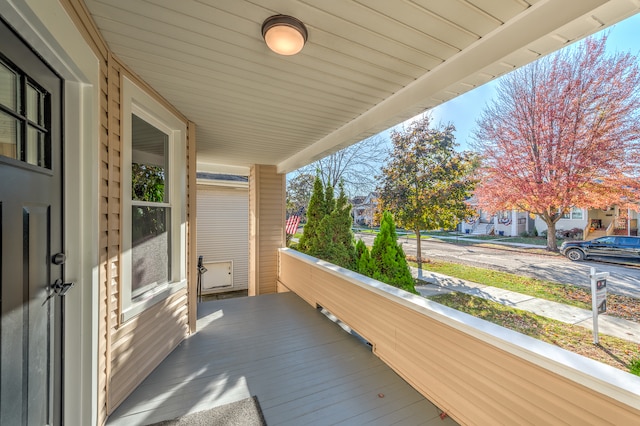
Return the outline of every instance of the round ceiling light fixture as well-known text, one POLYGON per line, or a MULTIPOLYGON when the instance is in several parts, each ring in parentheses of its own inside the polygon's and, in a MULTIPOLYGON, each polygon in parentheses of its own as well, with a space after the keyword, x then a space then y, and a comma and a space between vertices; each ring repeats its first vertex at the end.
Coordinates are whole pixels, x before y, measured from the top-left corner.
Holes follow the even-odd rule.
POLYGON ((301 51, 307 39, 307 30, 303 23, 297 19, 293 17, 285 15, 275 15, 266 19, 262 26, 262 35, 268 47, 273 51, 281 55, 294 55, 301 51))

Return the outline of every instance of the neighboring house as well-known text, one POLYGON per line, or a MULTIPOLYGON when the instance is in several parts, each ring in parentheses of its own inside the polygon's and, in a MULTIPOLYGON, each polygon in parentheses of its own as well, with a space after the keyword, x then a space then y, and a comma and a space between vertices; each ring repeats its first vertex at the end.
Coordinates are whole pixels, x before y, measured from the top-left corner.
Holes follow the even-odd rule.
POLYGON ((469 234, 482 235, 491 235, 518 236, 524 233, 532 232, 532 223, 527 212, 519 211, 514 209, 507 211, 501 211, 496 214, 490 214, 482 210, 477 210, 477 215, 466 219, 461 224, 461 232, 469 234))
POLYGON ((466 201, 470 206, 476 210, 476 214, 472 217, 467 218, 460 223, 460 232, 469 234, 482 235, 493 235, 516 236, 526 233, 533 232, 533 221, 528 213, 514 209, 505 211, 501 211, 496 214, 492 214, 477 207, 476 199, 473 196, 466 201))
POLYGON ((348 201, 351 203, 351 215, 354 224, 360 224, 362 221, 362 216, 364 212, 364 208, 362 205, 366 196, 364 195, 357 195, 348 201))
MULTIPOLYGON (((290 291, 308 303, 308 316, 320 305, 371 342, 370 351, 441 409, 430 412, 436 421, 448 416, 464 424, 636 423, 640 415, 637 383, 622 372, 460 313, 285 249, 285 174, 396 124, 639 11, 638 1, 585 0, 426 2, 356 2, 140 0, 0 0, 0 230, 2 323, 0 327, 0 425, 40 424, 78 426, 102 426, 157 367, 176 360, 169 356, 178 345, 217 344, 216 336, 197 335, 197 172, 248 176, 248 296, 237 301, 258 310, 265 299, 273 301, 290 291), (277 55, 264 44, 261 28, 270 15, 292 13, 308 25, 307 47, 295 57, 277 55)), ((211 395, 237 396, 254 390, 249 361, 243 371, 213 371, 213 360, 201 358, 195 379, 208 382, 207 393, 188 393, 189 383, 179 381, 169 393, 190 407, 211 395)), ((303 321, 290 328, 287 324, 266 325, 238 359, 267 347, 271 332, 303 334, 311 347, 316 342, 314 330, 303 321)), ((361 415, 360 406, 347 410, 340 400, 327 422, 349 422, 361 415)), ((396 421, 423 422, 412 413, 424 403, 415 398, 405 412, 388 413, 396 421)), ((330 357, 298 368, 347 368, 348 359, 330 357)), ((283 357, 273 375, 291 374, 291 384, 300 378, 283 357)), ((382 392, 373 389, 366 406, 385 411, 382 392)), ((314 394, 296 398, 305 412, 315 412, 314 394)), ((225 312, 220 311, 203 319, 224 328, 225 312)), ((157 398, 152 388, 149 403, 180 408, 157 398)), ((347 373, 337 396, 352 389, 347 373)))
MULTIPOLYGON (((606 235, 638 235, 638 212, 633 210, 621 209, 615 206, 604 210, 600 209, 593 209, 573 208, 570 213, 565 214, 556 224, 556 232, 567 237, 591 239, 606 235)), ((479 235, 493 235, 516 236, 526 233, 536 232, 540 234, 546 232, 548 225, 537 215, 533 221, 528 213, 514 209, 510 211, 503 211, 493 215, 478 208, 477 215, 466 219, 461 224, 461 232, 479 235)))
MULTIPOLYGON (((605 209, 595 209, 575 208, 569 213, 564 215, 556 224, 556 232, 561 234, 565 231, 570 231, 575 230, 570 234, 579 235, 584 239, 587 240, 607 235, 638 235, 638 212, 630 209, 623 209, 615 206, 605 209)), ((535 225, 538 232, 544 232, 548 229, 546 224, 541 218, 536 217, 535 225)))
POLYGON ((352 216, 354 224, 363 224, 364 222, 363 218, 365 207, 364 209, 363 203, 366 196, 355 196, 350 200, 352 207, 352 216))
POLYGON ((248 290, 248 264, 249 248, 248 241, 249 217, 249 198, 248 177, 227 174, 197 173, 197 254, 203 258, 203 266, 208 270, 202 275, 201 290, 202 295, 248 290))
POLYGON ((378 192, 371 192, 366 196, 358 196, 353 198, 352 203, 352 214, 354 218, 354 223, 358 225, 370 226, 374 226, 375 222, 375 214, 377 210, 378 202, 378 192))

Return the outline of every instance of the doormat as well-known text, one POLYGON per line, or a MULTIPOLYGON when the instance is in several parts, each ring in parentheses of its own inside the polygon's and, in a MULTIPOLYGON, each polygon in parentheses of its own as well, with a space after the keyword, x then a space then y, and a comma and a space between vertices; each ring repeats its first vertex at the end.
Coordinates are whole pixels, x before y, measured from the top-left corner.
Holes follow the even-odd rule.
POLYGON ((242 400, 199 412, 190 414, 171 420, 167 420, 147 425, 150 426, 249 426, 266 426, 266 424, 257 397, 253 396, 242 400))

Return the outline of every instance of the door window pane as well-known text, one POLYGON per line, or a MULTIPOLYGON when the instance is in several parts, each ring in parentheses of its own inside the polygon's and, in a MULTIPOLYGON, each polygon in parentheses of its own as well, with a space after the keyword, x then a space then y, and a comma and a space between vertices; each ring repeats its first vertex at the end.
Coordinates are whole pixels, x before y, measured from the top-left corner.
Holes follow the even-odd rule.
POLYGON ((44 125, 44 99, 45 95, 40 91, 31 85, 29 83, 27 86, 26 99, 26 115, 28 119, 35 123, 39 125, 44 125))
POLYGON ((51 126, 49 113, 50 94, 40 88, 23 73, 18 70, 14 70, 4 63, 0 62, 0 104, 5 111, 0 110, 0 155, 23 161, 36 166, 52 169, 51 152, 51 126))
POLYGON ((20 135, 22 134, 21 129, 21 122, 12 117, 0 111, 0 155, 15 159, 17 159, 21 149, 20 135))
POLYGON ((13 111, 17 111, 19 106, 19 97, 17 96, 18 82, 18 75, 10 69, 0 62, 0 104, 8 108, 13 111))
POLYGON ((48 152, 48 146, 46 143, 46 138, 44 133, 37 129, 30 126, 28 126, 27 132, 26 155, 25 161, 30 164, 36 165, 42 167, 50 168, 50 156, 48 152))

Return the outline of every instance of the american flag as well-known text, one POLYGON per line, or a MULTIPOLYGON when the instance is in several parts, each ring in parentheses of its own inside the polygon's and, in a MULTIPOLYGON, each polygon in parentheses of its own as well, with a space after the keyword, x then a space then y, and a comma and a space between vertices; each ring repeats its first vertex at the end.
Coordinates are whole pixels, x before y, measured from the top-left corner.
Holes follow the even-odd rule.
POLYGON ((300 221, 300 216, 296 215, 290 215, 286 222, 286 229, 285 227, 286 234, 290 234, 292 235, 296 233, 297 228, 300 221))

